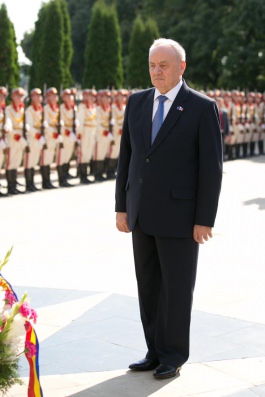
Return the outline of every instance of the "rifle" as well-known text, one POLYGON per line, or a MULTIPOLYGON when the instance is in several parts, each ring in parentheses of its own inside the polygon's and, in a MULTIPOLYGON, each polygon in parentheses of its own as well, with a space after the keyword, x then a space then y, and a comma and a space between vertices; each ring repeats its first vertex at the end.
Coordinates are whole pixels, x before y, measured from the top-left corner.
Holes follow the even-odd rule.
MULTIPOLYGON (((112 88, 111 93, 110 109, 109 120, 109 131, 113 136, 113 114, 112 107, 114 100, 114 88, 112 88)), ((114 139, 112 139, 110 143, 110 145, 114 145, 115 143, 114 139)))
MULTIPOLYGON (((1 132, 1 136, 4 142, 5 142, 5 138, 6 132, 5 128, 6 116, 6 112, 5 105, 2 110, 3 111, 2 128, 1 132)), ((7 153, 7 149, 8 150, 6 146, 3 150, 3 152, 6 156, 7 153)))
POLYGON ((24 103, 24 107, 23 112, 24 110, 23 118, 23 122, 22 133, 27 145, 26 144, 25 151, 27 153, 31 152, 30 151, 30 148, 27 140, 27 136, 26 121, 26 102, 28 97, 25 96, 24 103))
MULTIPOLYGON (((59 113, 58 111, 58 116, 57 131, 59 137, 61 134, 61 111, 60 104, 61 106, 60 97, 61 99, 62 85, 60 88, 60 93, 58 103, 59 113)), ((64 147, 63 142, 60 142, 59 145, 59 149, 62 149, 64 147)))
MULTIPOLYGON (((76 135, 76 88, 74 88, 72 89, 73 99, 73 103, 74 101, 73 108, 73 115, 72 130, 75 135, 76 135)), ((78 149, 78 141, 76 140, 75 144, 76 154, 76 158, 78 158, 77 147, 78 149)))
MULTIPOLYGON (((45 101, 46 87, 46 83, 45 83, 43 88, 42 105, 42 110, 41 125, 40 132, 41 136, 45 139, 45 129, 44 120, 45 116, 44 111, 45 101)), ((45 144, 43 146, 43 150, 45 150, 47 149, 47 145, 45 141, 45 144)))
POLYGON ((3 112, 2 127, 1 136, 4 141, 5 141, 5 131, 6 133, 5 129, 5 125, 6 117, 5 107, 4 106, 2 110, 3 112))

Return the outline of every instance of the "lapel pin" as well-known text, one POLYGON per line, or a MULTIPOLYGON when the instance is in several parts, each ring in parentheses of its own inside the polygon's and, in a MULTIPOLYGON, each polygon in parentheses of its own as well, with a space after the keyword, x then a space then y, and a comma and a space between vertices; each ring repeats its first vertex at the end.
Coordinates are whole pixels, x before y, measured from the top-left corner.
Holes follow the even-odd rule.
POLYGON ((183 107, 179 106, 178 105, 177 110, 182 111, 184 110, 183 107))

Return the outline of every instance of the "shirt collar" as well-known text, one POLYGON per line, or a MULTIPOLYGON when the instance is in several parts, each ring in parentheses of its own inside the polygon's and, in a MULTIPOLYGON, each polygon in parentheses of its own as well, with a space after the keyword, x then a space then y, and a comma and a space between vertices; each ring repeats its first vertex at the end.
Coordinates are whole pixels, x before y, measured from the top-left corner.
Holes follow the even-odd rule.
MULTIPOLYGON (((183 83, 183 82, 182 78, 179 83, 169 91, 165 94, 164 95, 168 97, 169 100, 173 102, 177 95, 183 83)), ((157 88, 155 89, 154 102, 160 94, 161 95, 162 95, 157 88)))

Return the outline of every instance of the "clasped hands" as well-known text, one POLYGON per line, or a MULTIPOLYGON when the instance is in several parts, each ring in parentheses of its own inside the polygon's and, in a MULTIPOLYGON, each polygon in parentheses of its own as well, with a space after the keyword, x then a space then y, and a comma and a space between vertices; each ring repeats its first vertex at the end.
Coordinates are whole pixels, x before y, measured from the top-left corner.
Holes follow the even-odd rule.
MULTIPOLYGON (((193 233, 193 237, 195 241, 201 244, 204 244, 204 242, 209 240, 209 238, 212 238, 212 228, 206 226, 194 225, 193 233)), ((117 212, 116 215, 116 223, 117 229, 121 232, 129 233, 130 231, 129 226, 128 228, 127 213, 125 212, 117 212)))

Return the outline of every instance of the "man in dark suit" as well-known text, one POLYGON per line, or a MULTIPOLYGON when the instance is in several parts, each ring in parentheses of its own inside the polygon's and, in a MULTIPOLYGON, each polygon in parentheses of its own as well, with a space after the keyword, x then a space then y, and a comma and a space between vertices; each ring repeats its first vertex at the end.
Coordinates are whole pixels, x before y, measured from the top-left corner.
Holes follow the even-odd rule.
POLYGON ((126 109, 120 151, 116 185, 116 224, 119 231, 132 233, 135 265, 139 296, 140 312, 148 351, 145 358, 128 366, 133 370, 143 371, 156 369, 152 374, 159 379, 175 376, 189 357, 189 337, 192 300, 195 282, 199 243, 206 241, 211 237, 217 209, 222 177, 222 159, 221 138, 218 111, 215 101, 189 88, 182 78, 186 66, 184 49, 175 41, 168 39, 157 39, 151 47, 149 54, 149 67, 153 88, 134 93, 129 98, 126 109), (162 115, 163 123, 157 134, 157 121, 162 115))

